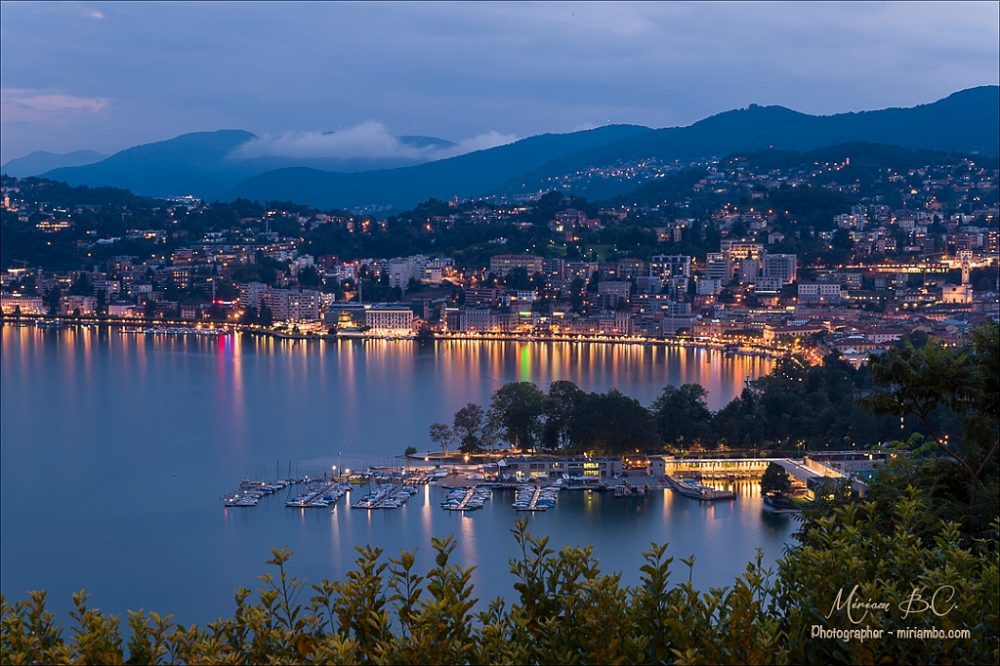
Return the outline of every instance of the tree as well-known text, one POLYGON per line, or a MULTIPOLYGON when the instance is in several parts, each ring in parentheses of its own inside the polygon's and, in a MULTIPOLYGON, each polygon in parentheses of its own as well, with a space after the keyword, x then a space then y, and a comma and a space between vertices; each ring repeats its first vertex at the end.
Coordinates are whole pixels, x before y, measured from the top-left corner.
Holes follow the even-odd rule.
POLYGON ((274 321, 273 313, 266 303, 261 303, 258 319, 258 323, 262 326, 271 326, 274 321))
POLYGON ((592 393, 587 395, 576 405, 570 426, 570 436, 574 446, 580 449, 599 451, 618 454, 635 450, 645 451, 656 446, 657 442, 656 422, 650 412, 636 400, 613 389, 603 394, 592 393))
POLYGON ((777 463, 771 462, 766 469, 761 480, 761 490, 763 494, 774 495, 783 495, 787 494, 791 487, 791 479, 786 469, 777 463))
POLYGON ((467 453, 483 450, 486 438, 487 423, 485 411, 478 404, 469 403, 455 413, 453 423, 453 431, 459 443, 460 450, 467 453))
POLYGON ((322 279, 317 269, 313 266, 307 266, 298 272, 297 278, 299 283, 302 287, 306 287, 313 288, 318 287, 321 283, 322 279))
POLYGON ((699 384, 685 384, 679 387, 667 386, 653 404, 652 409, 655 415, 658 431, 663 442, 669 445, 684 442, 691 442, 705 438, 710 432, 709 427, 712 415, 707 406, 707 391, 699 384))
POLYGON ((544 401, 544 424, 542 429, 541 442, 543 447, 547 449, 555 449, 568 444, 573 416, 578 406, 585 396, 584 392, 571 381, 559 380, 551 383, 548 394, 544 401))
POLYGON ((46 292, 45 301, 48 307, 48 316, 57 316, 60 310, 61 294, 59 287, 54 285, 46 292))
POLYGON ((404 455, 407 456, 411 456, 416 455, 417 451, 416 447, 412 446, 408 446, 404 451, 404 455))
POLYGON ((447 452, 454 439, 454 433, 446 424, 438 423, 434 423, 429 428, 429 437, 431 441, 439 445, 441 449, 447 452))
POLYGON ((507 383, 492 395, 489 413, 489 420, 495 425, 497 430, 510 446, 521 449, 534 449, 539 434, 544 405, 544 394, 533 384, 529 382, 507 383))
POLYGON ((523 290, 530 289, 532 285, 527 270, 522 267, 518 267, 509 271, 505 277, 505 283, 508 288, 518 290, 523 290))
POLYGON ((417 328, 416 339, 422 346, 427 343, 433 341, 434 337, 433 331, 427 322, 421 322, 417 328))
POLYGON ((861 400, 863 404, 877 413, 916 417, 938 451, 963 469, 970 487, 970 502, 974 500, 976 488, 982 479, 996 477, 1000 407, 1000 328, 995 321, 974 330, 971 347, 959 349, 947 348, 932 339, 919 349, 906 338, 902 344, 871 361, 871 375, 877 385, 884 387, 861 400), (949 428, 949 422, 958 424, 949 428))
POLYGON ((240 323, 247 325, 253 325, 258 323, 258 315, 257 308, 251 305, 246 308, 241 316, 240 323))

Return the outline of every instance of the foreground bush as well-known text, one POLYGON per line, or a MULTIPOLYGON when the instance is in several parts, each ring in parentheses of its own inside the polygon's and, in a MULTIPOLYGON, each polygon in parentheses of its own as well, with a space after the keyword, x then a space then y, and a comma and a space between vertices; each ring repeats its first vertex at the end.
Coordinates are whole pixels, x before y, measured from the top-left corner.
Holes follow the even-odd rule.
POLYGON ((67 638, 54 620, 42 591, 15 605, 1 599, 0 656, 4 664, 49 663, 147 663, 252 664, 266 663, 465 664, 469 663, 610 664, 641 663, 704 664, 837 663, 998 663, 998 600, 1000 596, 996 523, 991 535, 966 546, 955 523, 927 523, 931 510, 912 487, 892 515, 878 514, 874 503, 851 502, 811 521, 801 546, 791 549, 773 572, 763 569, 760 555, 730 587, 700 592, 690 583, 695 558, 683 559, 684 580, 672 582, 673 562, 665 546, 653 545, 646 554, 639 586, 622 586, 618 575, 602 575, 590 548, 549 549, 545 538, 532 537, 521 520, 513 530, 519 555, 510 562, 516 580, 510 600, 497 599, 477 613, 470 571, 449 562, 456 543, 450 538, 434 539, 435 566, 423 576, 415 572, 412 552, 386 560, 380 548, 360 548, 355 568, 342 580, 308 585, 288 572, 289 551, 276 550, 254 600, 247 589, 238 590, 234 615, 203 626, 184 626, 154 613, 130 612, 124 634, 117 618, 87 607, 85 593, 74 595, 73 625, 67 638), (846 642, 812 637, 813 624, 828 627, 970 629, 970 638, 939 640, 891 639, 846 642), (888 611, 871 613, 862 624, 852 625, 842 611, 829 612, 839 589, 846 593, 859 584, 859 599, 889 602, 888 611), (926 599, 938 586, 954 586, 947 614, 925 612, 904 618, 899 608, 918 586, 926 599))

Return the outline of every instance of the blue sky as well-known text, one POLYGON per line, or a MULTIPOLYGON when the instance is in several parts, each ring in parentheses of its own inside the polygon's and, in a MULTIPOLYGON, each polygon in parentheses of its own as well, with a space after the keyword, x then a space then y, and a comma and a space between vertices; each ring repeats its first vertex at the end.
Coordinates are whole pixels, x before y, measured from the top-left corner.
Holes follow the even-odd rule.
POLYGON ((670 3, 666 4, 306 3, 1 3, 0 8, 0 159, 6 160, 37 149, 60 152, 88 148, 106 152, 191 131, 225 128, 246 129, 262 135, 259 152, 299 154, 386 154, 401 148, 392 135, 423 134, 448 138, 468 150, 546 131, 569 131, 613 122, 665 126, 688 124, 713 113, 754 103, 783 105, 811 113, 831 113, 929 102, 966 87, 1000 82, 1000 3, 670 3))

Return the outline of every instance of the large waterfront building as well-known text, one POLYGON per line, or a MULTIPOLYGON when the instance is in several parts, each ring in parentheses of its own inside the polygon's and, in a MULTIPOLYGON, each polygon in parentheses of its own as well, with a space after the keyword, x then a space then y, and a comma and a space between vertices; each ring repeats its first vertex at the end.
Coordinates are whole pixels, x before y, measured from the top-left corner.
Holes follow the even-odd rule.
POLYGON ((42 297, 38 296, 30 296, 4 293, 0 298, 0 308, 4 314, 13 314, 18 313, 28 315, 36 315, 45 313, 44 303, 42 297))
POLYGON ((302 322, 314 321, 319 320, 321 300, 320 292, 310 290, 268 289, 261 297, 261 303, 266 305, 271 311, 275 321, 302 322))
POLYGON ((378 331, 409 332, 413 330, 414 314, 409 307, 399 304, 375 304, 366 310, 366 325, 378 331))

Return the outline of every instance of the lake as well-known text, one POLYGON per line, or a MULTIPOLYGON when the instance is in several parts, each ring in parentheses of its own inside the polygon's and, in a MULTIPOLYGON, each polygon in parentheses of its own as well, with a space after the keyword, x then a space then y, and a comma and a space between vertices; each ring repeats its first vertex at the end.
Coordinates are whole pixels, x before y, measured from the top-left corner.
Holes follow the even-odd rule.
MULTIPOLYGON (((344 500, 331 509, 285 509, 282 495, 264 498, 256 508, 225 508, 220 498, 247 476, 272 479, 276 473, 320 474, 334 464, 359 470, 370 464, 390 464, 407 446, 428 449, 428 425, 447 421, 466 402, 486 403, 492 392, 508 381, 533 381, 544 389, 553 380, 568 378, 589 392, 616 388, 648 405, 665 386, 697 381, 708 389, 710 407, 715 410, 740 393, 746 380, 767 372, 774 362, 756 357, 727 357, 717 351, 662 346, 478 341, 444 341, 422 346, 410 341, 293 341, 245 336, 210 338, 128 334, 111 328, 44 329, 2 326, 0 389, 0 589, 8 598, 21 599, 29 589, 47 588, 52 608, 64 612, 72 592, 86 587, 95 607, 118 614, 137 608, 173 614, 180 622, 204 622, 233 610, 232 593, 240 586, 255 587, 272 547, 287 546, 295 552, 290 571, 311 581, 341 577, 353 563, 355 544, 379 545, 390 555, 417 548, 419 569, 430 566, 430 537, 452 534, 457 539, 456 562, 477 568, 473 578, 480 600, 514 592, 507 562, 516 552, 510 531, 515 519, 512 491, 496 492, 484 510, 464 515, 439 508, 445 489, 426 486, 400 510, 371 512, 348 508, 344 500)), ((651 542, 668 542, 675 558, 696 555, 694 582, 703 587, 730 583, 760 547, 769 561, 779 557, 797 525, 793 518, 762 513, 758 486, 744 482, 735 501, 707 505, 660 490, 643 499, 613 498, 609 493, 563 492, 555 509, 528 517, 532 533, 550 536, 553 546, 592 544, 604 571, 622 571, 624 582, 636 583, 643 552, 651 542)), ((675 581, 688 576, 678 561, 675 581)))

